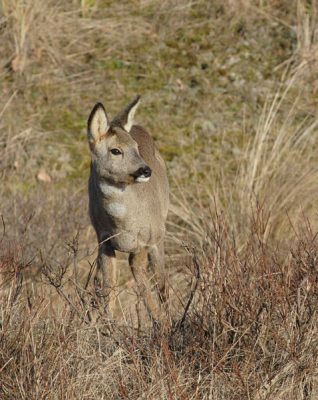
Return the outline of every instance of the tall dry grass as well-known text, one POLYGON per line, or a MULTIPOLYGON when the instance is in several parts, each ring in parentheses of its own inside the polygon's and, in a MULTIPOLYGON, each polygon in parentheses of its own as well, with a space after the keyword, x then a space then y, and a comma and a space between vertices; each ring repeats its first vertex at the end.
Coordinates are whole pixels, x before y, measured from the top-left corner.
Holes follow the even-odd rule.
MULTIPOLYGON (((191 187, 179 183, 181 175, 184 171, 178 173, 176 180, 176 189, 172 192, 173 200, 172 210, 185 224, 183 235, 189 230, 189 236, 201 243, 207 234, 203 221, 213 214, 214 207, 224 210, 227 219, 240 244, 245 243, 250 231, 249 217, 251 208, 258 201, 264 202, 270 213, 269 222, 265 236, 271 235, 284 244, 289 244, 294 234, 290 228, 288 215, 292 216, 296 225, 303 217, 303 213, 310 212, 313 217, 316 212, 316 200, 318 196, 318 167, 315 162, 317 155, 317 119, 312 115, 303 113, 300 107, 299 96, 290 104, 288 93, 299 76, 296 72, 285 87, 283 84, 273 97, 269 94, 258 120, 255 133, 248 141, 236 160, 236 174, 229 176, 228 172, 234 160, 228 160, 222 165, 215 165, 213 160, 207 160, 205 165, 200 166, 194 159, 186 161, 195 176, 195 190, 191 187), (288 111, 286 117, 283 121, 279 121, 278 115, 285 104, 287 103, 288 111), (208 170, 215 172, 209 176, 208 170), (206 211, 210 208, 210 213, 206 211)), ((317 222, 314 218, 312 227, 317 230, 317 222)))
POLYGON ((100 311, 98 322, 93 325, 83 304, 88 305, 91 294, 87 288, 73 286, 73 290, 65 295, 65 271, 56 272, 49 280, 61 296, 64 306, 58 310, 51 296, 33 296, 32 290, 21 291, 21 277, 32 260, 24 259, 24 238, 10 239, 15 245, 5 252, 3 245, 10 238, 3 234, 1 241, 1 274, 7 278, 6 290, 1 289, 0 314, 1 322, 0 339, 1 347, 0 360, 1 364, 0 389, 1 397, 8 399, 78 398, 109 399, 238 399, 315 399, 317 395, 317 262, 317 238, 312 231, 309 221, 304 217, 302 230, 294 232, 299 244, 285 253, 286 262, 281 262, 282 251, 266 243, 267 212, 260 203, 252 214, 253 229, 247 250, 240 253, 222 215, 217 215, 210 229, 211 241, 202 248, 186 245, 187 256, 184 263, 184 273, 192 288, 186 297, 175 287, 177 294, 168 309, 172 324, 170 331, 158 326, 133 325, 134 316, 117 322, 111 321, 100 311))

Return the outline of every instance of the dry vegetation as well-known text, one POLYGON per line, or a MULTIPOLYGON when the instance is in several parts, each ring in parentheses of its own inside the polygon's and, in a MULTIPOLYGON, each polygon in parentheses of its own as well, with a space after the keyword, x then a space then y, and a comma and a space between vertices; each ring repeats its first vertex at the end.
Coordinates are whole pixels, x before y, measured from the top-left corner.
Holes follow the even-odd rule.
POLYGON ((317 324, 318 266, 317 216, 318 178, 317 118, 318 26, 316 1, 188 0, 158 1, 52 0, 0 0, 0 189, 2 224, 0 236, 0 399, 285 399, 318 399, 318 328, 317 324), (92 305, 96 304, 90 278, 96 253, 94 233, 89 223, 87 185, 90 161, 86 139, 86 120, 95 101, 102 101, 111 116, 138 93, 143 97, 137 120, 154 136, 167 162, 171 187, 171 209, 167 229, 167 272, 170 290, 169 314, 171 329, 151 325, 137 296, 127 266, 120 269, 117 320, 110 322, 100 309, 97 322, 92 322, 92 305))

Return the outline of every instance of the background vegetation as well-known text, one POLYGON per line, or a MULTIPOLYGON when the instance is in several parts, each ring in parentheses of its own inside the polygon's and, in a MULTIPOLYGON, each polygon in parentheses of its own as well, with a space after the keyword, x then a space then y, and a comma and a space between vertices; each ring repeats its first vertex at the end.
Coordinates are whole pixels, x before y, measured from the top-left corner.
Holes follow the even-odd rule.
POLYGON ((318 192, 317 115, 318 29, 316 1, 190 0, 155 1, 55 0, 0 0, 0 212, 2 216, 2 231, 0 238, 0 399, 314 399, 318 398, 317 329, 317 204, 318 192), (124 257, 120 262, 117 322, 111 321, 100 311, 98 320, 92 323, 90 305, 95 299, 89 277, 96 255, 96 239, 89 222, 87 187, 90 160, 86 138, 86 119, 97 100, 103 102, 109 115, 112 116, 139 93, 143 96, 136 120, 152 134, 167 162, 171 191, 171 209, 167 226, 166 261, 170 292, 169 318, 172 328, 151 326, 137 296, 124 257), (79 268, 79 282, 73 267, 79 268))

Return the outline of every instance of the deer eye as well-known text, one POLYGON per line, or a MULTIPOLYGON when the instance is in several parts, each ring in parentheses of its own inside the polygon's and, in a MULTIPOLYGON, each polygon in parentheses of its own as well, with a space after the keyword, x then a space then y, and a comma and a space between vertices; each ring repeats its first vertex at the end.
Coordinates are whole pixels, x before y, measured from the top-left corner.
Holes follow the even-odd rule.
POLYGON ((110 150, 113 155, 118 155, 122 154, 122 153, 119 149, 115 148, 110 150))

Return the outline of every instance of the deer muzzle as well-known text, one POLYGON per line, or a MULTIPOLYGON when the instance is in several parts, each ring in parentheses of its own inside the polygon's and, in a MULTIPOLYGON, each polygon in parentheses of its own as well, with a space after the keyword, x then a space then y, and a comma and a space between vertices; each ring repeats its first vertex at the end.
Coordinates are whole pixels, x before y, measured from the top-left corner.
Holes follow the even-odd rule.
POLYGON ((131 174, 131 176, 133 176, 136 182, 140 182, 141 183, 146 182, 150 179, 152 172, 151 168, 148 166, 144 167, 140 167, 138 170, 131 174))

